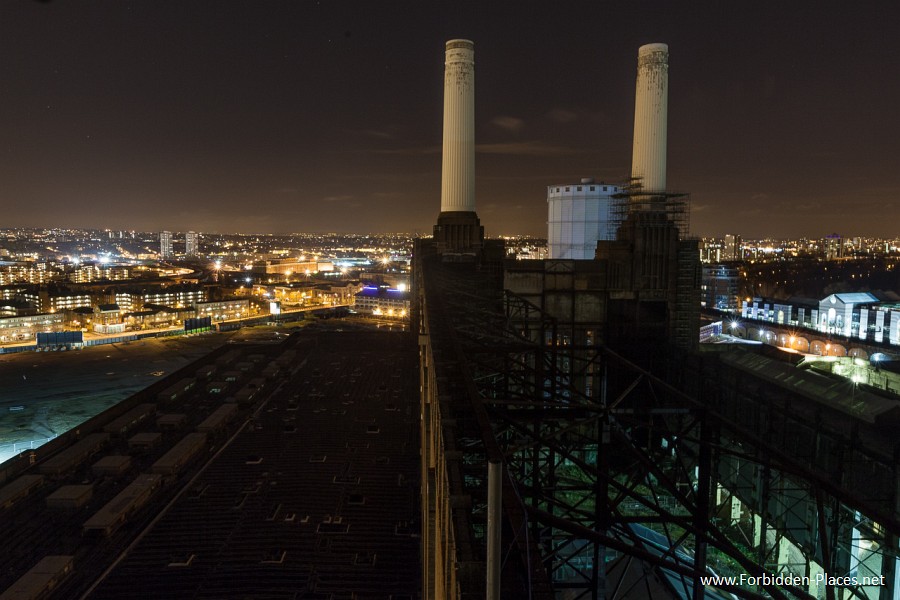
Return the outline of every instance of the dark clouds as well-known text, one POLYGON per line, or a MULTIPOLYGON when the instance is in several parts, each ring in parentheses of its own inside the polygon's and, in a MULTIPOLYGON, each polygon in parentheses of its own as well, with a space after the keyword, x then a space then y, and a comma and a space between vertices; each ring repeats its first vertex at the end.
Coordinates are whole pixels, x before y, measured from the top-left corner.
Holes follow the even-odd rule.
POLYGON ((212 231, 429 231, 439 209, 443 41, 464 36, 476 41, 477 199, 488 234, 544 233, 546 217, 545 186, 591 175, 609 181, 628 176, 637 46, 660 40, 670 44, 669 185, 690 192, 697 207, 692 222, 695 233, 788 236, 827 233, 894 235, 900 185, 899 55, 894 40, 900 9, 888 2, 835 9, 819 2, 733 4, 650 2, 517 2, 217 2, 163 3, 151 2, 8 2, 0 4, 0 197, 3 225, 56 225, 212 231))

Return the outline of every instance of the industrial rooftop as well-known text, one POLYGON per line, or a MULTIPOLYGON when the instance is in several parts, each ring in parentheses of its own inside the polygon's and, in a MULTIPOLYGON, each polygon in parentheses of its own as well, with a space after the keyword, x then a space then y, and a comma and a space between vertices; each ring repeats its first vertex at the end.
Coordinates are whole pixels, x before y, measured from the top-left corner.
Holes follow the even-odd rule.
POLYGON ((81 427, 80 440, 63 440, 52 456, 44 457, 0 488, 3 538, 12 541, 0 562, 0 598, 31 598, 52 590, 52 598, 119 598, 136 595, 159 598, 415 598, 420 592, 415 356, 401 333, 320 331, 295 335, 278 346, 233 346, 200 361, 81 427))

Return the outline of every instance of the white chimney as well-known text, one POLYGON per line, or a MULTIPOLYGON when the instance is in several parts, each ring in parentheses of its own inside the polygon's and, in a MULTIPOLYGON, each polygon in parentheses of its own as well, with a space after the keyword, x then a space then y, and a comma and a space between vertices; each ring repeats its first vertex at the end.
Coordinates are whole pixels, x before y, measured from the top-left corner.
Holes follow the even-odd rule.
POLYGON ((639 47, 636 88, 633 144, 632 177, 644 192, 664 192, 666 188, 667 107, 668 89, 668 45, 661 43, 654 43, 639 47))

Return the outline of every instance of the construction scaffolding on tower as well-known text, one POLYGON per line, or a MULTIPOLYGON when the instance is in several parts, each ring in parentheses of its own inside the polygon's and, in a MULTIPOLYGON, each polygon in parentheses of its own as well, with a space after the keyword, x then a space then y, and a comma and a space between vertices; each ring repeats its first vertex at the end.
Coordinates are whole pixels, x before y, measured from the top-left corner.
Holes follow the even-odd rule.
POLYGON ((628 182, 621 186, 621 191, 611 196, 607 234, 609 239, 615 239, 620 226, 631 212, 664 212, 668 220, 673 222, 678 228, 680 239, 688 239, 690 231, 691 196, 688 192, 668 191, 646 191, 642 189, 640 179, 630 178, 628 182))

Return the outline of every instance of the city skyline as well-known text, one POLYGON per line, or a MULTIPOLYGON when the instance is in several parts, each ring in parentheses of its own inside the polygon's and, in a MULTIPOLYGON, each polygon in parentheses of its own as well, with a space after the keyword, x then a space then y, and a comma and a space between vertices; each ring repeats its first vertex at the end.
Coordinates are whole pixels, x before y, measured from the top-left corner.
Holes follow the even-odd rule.
POLYGON ((5 138, 5 159, 0 162, 0 195, 6 227, 66 226, 148 230, 245 232, 336 231, 407 231, 427 234, 440 208, 441 83, 444 41, 458 36, 476 43, 476 196, 487 235, 546 235, 546 186, 592 177, 614 183, 626 180, 630 169, 636 48, 644 43, 663 42, 670 46, 669 187, 693 194, 692 234, 738 233, 747 237, 819 237, 836 230, 846 235, 891 236, 900 185, 895 137, 900 122, 891 110, 900 93, 896 77, 900 59, 891 49, 887 26, 899 9, 886 3, 880 11, 826 11, 818 5, 731 7, 727 18, 711 3, 680 10, 658 3, 600 6, 583 2, 550 12, 537 3, 518 6, 516 12, 465 3, 423 6, 401 2, 386 10, 354 2, 234 7, 205 3, 168 10, 144 2, 86 8, 50 2, 0 6, 0 47, 4 48, 6 93, 0 99, 0 128, 5 138))

